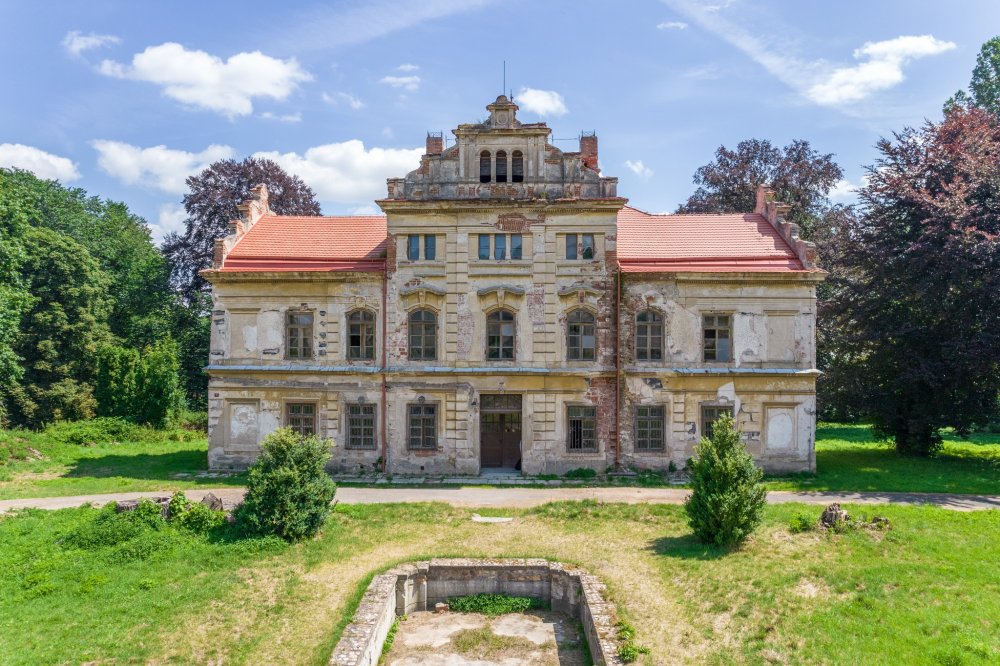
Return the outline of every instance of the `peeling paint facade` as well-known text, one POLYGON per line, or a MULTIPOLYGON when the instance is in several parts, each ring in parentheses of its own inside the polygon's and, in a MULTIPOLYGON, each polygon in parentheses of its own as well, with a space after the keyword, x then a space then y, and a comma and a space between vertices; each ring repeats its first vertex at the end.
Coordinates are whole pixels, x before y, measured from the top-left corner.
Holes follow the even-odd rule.
MULTIPOLYGON (((386 235, 379 259, 320 271, 263 257, 259 268, 232 269, 242 242, 268 214, 265 189, 246 205, 230 236, 217 242, 215 267, 203 273, 214 285, 209 396, 210 466, 215 469, 242 469, 254 459, 264 435, 282 425, 292 425, 330 439, 334 470, 349 473, 383 470, 394 474, 475 475, 490 467, 512 467, 526 474, 559 474, 575 468, 684 466, 715 408, 732 410, 751 452, 764 467, 776 470, 814 470, 815 389, 815 286, 822 272, 621 272, 618 254, 619 215, 627 201, 617 195, 617 179, 604 177, 597 169, 597 136, 581 136, 580 152, 563 152, 549 144, 549 127, 517 122, 515 104, 502 96, 489 106, 488 121, 455 129, 456 143, 445 151, 442 137, 430 136, 420 166, 404 178, 388 179, 386 198, 377 202, 385 213, 386 235), (660 358, 640 358, 636 351, 638 313, 656 312, 662 331, 660 358), (705 360, 705 315, 718 316, 728 325, 728 360, 705 360)), ((765 198, 762 209, 780 230, 779 207, 765 198)), ((790 228, 782 236, 811 263, 790 228)))

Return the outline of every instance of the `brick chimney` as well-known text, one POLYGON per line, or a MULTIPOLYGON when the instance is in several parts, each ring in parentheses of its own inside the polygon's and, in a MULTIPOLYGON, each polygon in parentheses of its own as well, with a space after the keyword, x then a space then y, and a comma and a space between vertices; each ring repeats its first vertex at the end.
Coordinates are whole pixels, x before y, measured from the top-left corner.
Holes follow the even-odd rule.
POLYGON ((440 155, 444 149, 444 141, 442 132, 428 132, 426 140, 426 155, 440 155))
POLYGON ((582 132, 579 141, 581 159, 584 165, 594 170, 598 170, 598 139, 595 132, 582 132))

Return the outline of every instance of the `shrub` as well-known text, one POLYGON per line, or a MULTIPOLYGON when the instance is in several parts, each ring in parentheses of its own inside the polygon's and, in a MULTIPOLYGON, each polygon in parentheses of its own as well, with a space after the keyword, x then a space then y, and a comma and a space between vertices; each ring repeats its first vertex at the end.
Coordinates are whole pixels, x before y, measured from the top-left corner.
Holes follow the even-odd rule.
POLYGON ((634 626, 624 620, 620 620, 615 626, 618 640, 623 641, 630 641, 635 638, 636 632, 634 626))
POLYGON ((94 445, 115 442, 136 441, 140 435, 140 430, 133 424, 121 418, 115 417, 100 417, 85 421, 58 422, 47 427, 45 433, 60 442, 77 445, 94 445))
POLYGON ((570 479, 592 479, 596 477, 596 471, 590 468, 576 468, 565 473, 565 478, 570 479))
POLYGON ((732 417, 726 414, 714 423, 712 438, 703 438, 696 449, 696 455, 691 464, 691 483, 693 492, 684 504, 689 524, 699 540, 719 546, 732 546, 743 542, 761 522, 766 499, 766 492, 762 484, 763 472, 756 467, 740 436, 732 417))
POLYGON ((247 491, 244 501, 236 510, 237 521, 246 533, 262 535, 274 534, 290 541, 311 537, 320 529, 330 512, 330 504, 337 488, 323 468, 329 458, 328 445, 316 436, 300 437, 289 428, 281 428, 268 435, 263 442, 261 455, 248 471, 247 491))
POLYGON ((797 513, 789 520, 789 530, 793 533, 801 533, 813 530, 816 524, 816 520, 810 515, 803 513, 797 513))
POLYGON ((115 416, 159 428, 166 428, 171 421, 179 417, 183 398, 178 379, 179 362, 177 344, 167 338, 142 351, 111 345, 102 347, 97 356, 97 371, 95 393, 98 405, 98 413, 104 416, 115 416))
POLYGON ((618 658, 624 663, 631 663, 635 662, 640 654, 649 654, 649 649, 645 647, 637 645, 631 641, 627 641, 619 645, 617 652, 618 658))
POLYGON ((527 597, 516 597, 499 594, 482 593, 454 598, 449 600, 449 609, 456 612, 479 613, 486 615, 495 616, 513 613, 522 613, 528 610, 544 608, 544 603, 540 600, 527 597))

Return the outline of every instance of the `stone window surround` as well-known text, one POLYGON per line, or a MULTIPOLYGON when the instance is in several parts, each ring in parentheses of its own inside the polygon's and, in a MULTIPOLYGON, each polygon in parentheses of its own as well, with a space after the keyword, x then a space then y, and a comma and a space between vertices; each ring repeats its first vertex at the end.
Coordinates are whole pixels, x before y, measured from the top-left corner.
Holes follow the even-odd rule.
MULTIPOLYGON (((484 347, 484 360, 488 363, 511 363, 517 361, 518 327, 518 314, 517 310, 509 306, 497 305, 483 312, 484 320, 485 324, 484 329, 485 334, 484 347), (512 358, 497 358, 491 359, 489 355, 490 347, 490 317, 497 313, 505 313, 511 315, 513 320, 512 323, 514 328, 512 358)), ((501 320, 500 325, 504 324, 501 320)))
POLYGON ((283 313, 283 332, 284 358, 287 360, 307 360, 316 358, 318 345, 316 332, 317 332, 316 320, 317 312, 314 308, 300 307, 288 307, 283 313), (303 326, 293 326, 288 322, 291 316, 309 314, 312 318, 312 322, 308 327, 309 331, 310 347, 308 356, 289 356, 289 328, 306 328, 303 326))
POLYGON ((735 312, 731 310, 708 309, 699 312, 700 322, 700 341, 701 357, 702 363, 715 367, 725 367, 733 365, 736 357, 735 350, 734 330, 735 326, 735 312), (705 316, 725 316, 729 317, 729 360, 707 360, 705 357, 705 316))
POLYGON ((433 455, 442 451, 442 431, 445 419, 442 418, 442 401, 426 399, 421 403, 419 398, 405 402, 405 450, 407 454, 426 455, 433 455), (432 406, 435 408, 434 425, 435 448, 412 447, 410 443, 410 407, 416 405, 427 406, 432 406))
POLYGON ((289 409, 291 405, 311 405, 313 408, 313 434, 317 436, 322 436, 320 400, 314 397, 307 397, 287 396, 281 398, 281 421, 282 427, 291 427, 289 423, 289 409))
POLYGON ((657 403, 635 404, 633 411, 633 451, 637 454, 658 454, 660 455, 668 453, 669 413, 670 402, 658 402, 657 403), (658 448, 639 448, 639 430, 638 425, 640 408, 648 408, 650 407, 659 407, 662 411, 662 422, 661 426, 662 430, 662 445, 658 448))
POLYGON ((379 407, 377 401, 369 401, 359 402, 357 398, 352 400, 344 399, 341 407, 342 417, 343 449, 350 451, 366 451, 371 452, 378 451, 379 447, 379 407), (350 418, 351 420, 350 407, 360 405, 371 407, 373 411, 373 446, 369 447, 365 446, 350 446, 350 418))
MULTIPOLYGON (((231 411, 234 406, 243 405, 249 405, 253 407, 258 419, 257 443, 258 447, 261 440, 259 420, 261 412, 261 400, 257 398, 233 397, 223 397, 221 415, 219 419, 223 430, 223 438, 225 442, 232 442, 232 434, 230 431, 230 424, 232 416, 231 411)), ((280 408, 284 411, 284 405, 280 408)))

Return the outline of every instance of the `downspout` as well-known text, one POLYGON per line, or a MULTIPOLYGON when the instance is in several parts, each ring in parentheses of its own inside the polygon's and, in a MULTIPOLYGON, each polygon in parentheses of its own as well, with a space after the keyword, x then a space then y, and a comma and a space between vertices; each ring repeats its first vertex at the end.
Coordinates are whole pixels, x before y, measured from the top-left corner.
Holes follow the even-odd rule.
POLYGON ((380 421, 382 452, 382 471, 384 475, 387 469, 387 347, 387 262, 383 262, 382 275, 382 298, 381 307, 382 315, 381 338, 381 400, 380 421))
POLYGON ((616 301, 616 317, 615 321, 616 333, 615 337, 616 345, 615 349, 616 363, 616 398, 615 402, 616 414, 616 427, 615 431, 616 435, 615 452, 615 468, 617 469, 620 464, 620 456, 621 438, 620 434, 621 398, 621 292, 621 266, 618 262, 617 269, 616 290, 617 294, 616 301))

